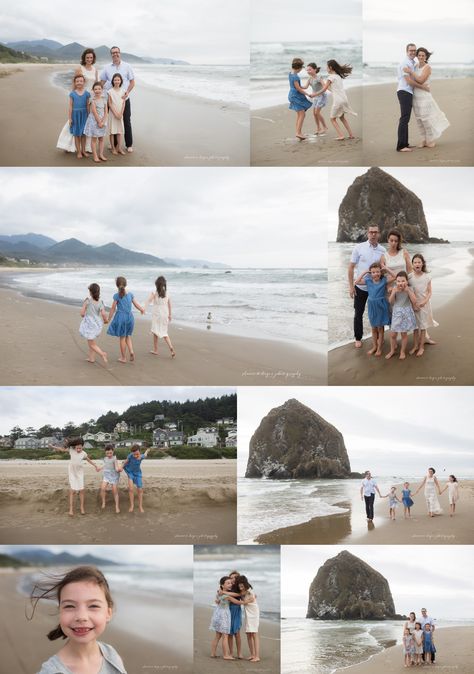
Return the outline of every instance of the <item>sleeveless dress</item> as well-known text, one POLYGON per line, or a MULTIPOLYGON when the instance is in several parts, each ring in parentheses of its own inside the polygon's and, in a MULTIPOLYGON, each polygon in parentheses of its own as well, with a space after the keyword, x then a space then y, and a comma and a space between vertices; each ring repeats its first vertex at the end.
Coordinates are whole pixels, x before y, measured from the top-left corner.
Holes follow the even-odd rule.
MULTIPOLYGON (((417 300, 422 301, 426 295, 429 283, 431 279, 430 275, 425 272, 418 276, 413 273, 409 274, 409 286, 412 288, 417 300)), ((415 316, 417 324, 417 328, 421 330, 433 327, 437 327, 439 324, 434 319, 432 313, 431 303, 430 301, 416 312, 415 311, 415 316)))
POLYGON ((452 505, 456 503, 459 499, 459 495, 458 482, 448 482, 448 490, 449 504, 452 505))
POLYGON ((331 83, 330 91, 331 91, 333 98, 332 108, 330 114, 331 118, 339 118, 348 113, 357 116, 357 113, 351 109, 343 84, 343 81, 341 77, 335 73, 328 75, 328 79, 331 83))
POLYGON ((239 632, 241 628, 242 624, 242 606, 230 602, 231 625, 230 630, 230 634, 233 635, 239 632))
POLYGON ((78 452, 74 449, 69 449, 70 459, 68 466, 68 473, 70 488, 75 491, 79 491, 84 489, 84 471, 83 462, 87 457, 87 453, 84 451, 78 452))
POLYGON ((107 134, 123 134, 124 132, 123 115, 121 119, 117 119, 111 109, 112 105, 116 111, 120 111, 124 102, 122 98, 124 92, 122 88, 118 90, 112 88, 107 91, 109 98, 109 108, 108 123, 107 134))
POLYGON ((390 328, 392 332, 409 332, 414 330, 417 326, 415 315, 407 291, 397 292, 392 308, 392 319, 390 328))
POLYGON ((75 91, 70 91, 69 96, 73 102, 71 119, 72 123, 70 129, 72 136, 79 137, 84 134, 84 128, 88 117, 87 106, 87 102, 90 98, 90 93, 83 89, 83 93, 79 94, 75 91))
MULTIPOLYGON (((314 98, 312 104, 314 108, 318 108, 320 109, 326 106, 328 95, 326 91, 324 93, 314 98)), ((322 78, 318 76, 314 78, 310 78, 310 85, 312 89, 313 93, 318 93, 324 87, 321 80, 322 78)))
POLYGON ((231 628, 231 615, 229 605, 230 603, 227 595, 221 595, 218 603, 214 609, 209 629, 216 632, 224 634, 230 634, 231 628))
POLYGON ((434 481, 434 477, 427 477, 424 490, 424 493, 427 504, 428 511, 432 513, 439 514, 442 512, 438 499, 436 492, 436 486, 434 481))
POLYGON ((411 634, 409 635, 405 635, 403 638, 404 655, 411 655, 415 652, 414 641, 412 635, 411 634))
POLYGON ((410 508, 415 504, 411 498, 411 490, 409 489, 403 489, 402 492, 402 501, 405 507, 410 508))
POLYGON ((161 338, 168 336, 169 315, 168 304, 169 299, 167 293, 164 298, 158 296, 158 292, 153 292, 150 296, 147 303, 152 304, 152 316, 151 333, 161 338))
POLYGON ((81 336, 89 340, 95 339, 101 334, 103 326, 103 322, 101 314, 101 311, 105 309, 103 301, 99 299, 97 302, 88 297, 85 316, 82 319, 79 329, 81 336))
MULTIPOLYGON (((440 109, 433 97, 431 93, 415 86, 413 96, 413 110, 422 140, 431 143, 441 136, 444 131, 451 125, 445 115, 440 109)), ((424 68, 415 68, 415 74, 420 76, 424 68)), ((429 84, 430 77, 424 83, 429 84)))
POLYGON ((106 102, 105 96, 101 96, 99 100, 95 99, 96 98, 91 99, 91 109, 85 125, 84 134, 89 137, 101 138, 105 136, 107 131, 107 118, 103 127, 99 127, 92 110, 92 102, 94 102, 99 118, 103 118, 105 112, 106 102))
POLYGON ((134 325, 134 317, 132 311, 132 301, 134 297, 132 293, 127 293, 122 297, 120 297, 119 293, 114 293, 113 300, 117 302, 116 310, 111 323, 107 331, 107 334, 118 337, 125 337, 133 335, 134 325))
POLYGON ((423 630, 414 630, 413 635, 414 640, 415 654, 420 655, 423 653, 423 630), (418 646, 417 640, 422 643, 418 646))
POLYGON ((289 109, 296 111, 305 111, 312 107, 312 103, 308 101, 308 100, 304 94, 298 91, 295 87, 295 83, 296 81, 299 85, 301 82, 299 75, 293 73, 289 73, 289 82, 290 90, 288 95, 288 99, 290 104, 289 109))
MULTIPOLYGON (((407 271, 406 267, 406 263, 404 255, 404 251, 402 248, 395 256, 391 256, 387 250, 384 254, 385 260, 385 265, 390 272, 395 276, 401 271, 407 271)), ((389 284, 390 289, 394 285, 395 281, 389 284)))
POLYGON ((115 485, 118 484, 120 477, 120 473, 116 470, 115 466, 117 459, 115 455, 110 458, 106 456, 103 460, 103 481, 109 484, 115 485))
POLYGON ((380 281, 376 284, 372 279, 369 273, 364 278, 367 287, 368 295, 368 314, 370 323, 372 327, 382 327, 390 324, 389 305, 386 296, 387 279, 385 277, 381 277, 380 281))
POLYGON ((424 630, 423 632, 423 636, 424 652, 427 653, 435 653, 436 651, 434 644, 432 640, 432 633, 424 630))
MULTIPOLYGON (((258 632, 259 626, 259 609, 258 605, 255 600, 254 602, 244 605, 245 615, 245 632, 249 632, 254 633, 258 632)), ((255 596, 253 590, 249 589, 245 595, 255 596)))

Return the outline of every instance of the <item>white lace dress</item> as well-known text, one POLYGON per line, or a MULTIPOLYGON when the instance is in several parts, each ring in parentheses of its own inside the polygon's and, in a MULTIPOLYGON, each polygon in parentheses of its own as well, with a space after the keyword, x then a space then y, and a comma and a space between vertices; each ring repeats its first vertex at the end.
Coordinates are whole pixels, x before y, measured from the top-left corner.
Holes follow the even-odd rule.
MULTIPOLYGON (((432 143, 441 136, 444 131, 451 125, 445 115, 440 109, 433 97, 431 92, 415 87, 413 97, 413 110, 422 140, 428 143, 432 143)), ((415 75, 420 76, 426 67, 415 69, 415 75)), ((429 85, 429 76, 425 83, 429 85)))
POLYGON ((431 513, 438 514, 442 513, 442 509, 439 503, 436 491, 436 485, 433 477, 427 477, 425 484, 424 493, 427 504, 428 511, 431 513))

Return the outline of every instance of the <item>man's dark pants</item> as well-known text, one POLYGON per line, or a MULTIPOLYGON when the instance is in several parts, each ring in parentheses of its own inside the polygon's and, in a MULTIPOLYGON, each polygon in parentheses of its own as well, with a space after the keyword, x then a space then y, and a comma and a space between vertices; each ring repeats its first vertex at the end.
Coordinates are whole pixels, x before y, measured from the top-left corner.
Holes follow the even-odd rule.
POLYGON ((405 91, 402 90, 397 92, 397 96, 400 104, 400 116, 398 128, 398 134, 397 151, 398 151, 409 146, 408 137, 408 126, 410 119, 412 109, 413 95, 405 91))
POLYGON ((124 128, 124 132, 125 144, 127 148, 133 147, 133 140, 131 122, 131 109, 130 98, 127 98, 125 104, 123 116, 124 128))
POLYGON ((354 336, 356 341, 361 341, 363 334, 363 316, 368 297, 368 292, 360 289, 355 285, 354 300, 354 336))
POLYGON ((364 496, 365 503, 366 509, 366 514, 368 519, 373 520, 374 518, 374 505, 375 493, 368 496, 364 496))

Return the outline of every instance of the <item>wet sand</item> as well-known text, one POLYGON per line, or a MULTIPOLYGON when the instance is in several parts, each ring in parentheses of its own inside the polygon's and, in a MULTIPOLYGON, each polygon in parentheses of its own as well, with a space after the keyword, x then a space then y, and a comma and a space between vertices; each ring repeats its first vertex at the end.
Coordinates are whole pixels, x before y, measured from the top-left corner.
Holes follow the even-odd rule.
POLYGON ((195 329, 171 323, 169 333, 177 355, 175 359, 171 359, 167 348, 162 342, 159 356, 150 355, 151 344, 150 321, 137 315, 133 339, 136 358, 134 363, 118 363, 119 349, 118 339, 107 335, 106 326, 96 342, 109 354, 109 364, 106 368, 100 359, 93 364, 87 362, 87 343, 78 332, 80 321, 79 308, 31 297, 26 297, 12 290, 0 288, 0 311, 3 317, 4 338, 0 378, 0 385, 239 385, 315 385, 327 383, 326 356, 283 342, 218 334, 212 331, 195 329))
MULTIPOLYGON (((403 505, 398 506, 395 521, 390 521, 388 499, 380 499, 376 494, 374 523, 367 523, 367 532, 362 534, 352 532, 351 519, 355 517, 362 521, 366 520, 364 502, 360 503, 360 510, 314 518, 308 522, 275 530, 258 536, 255 541, 260 544, 292 544, 305 545, 316 544, 323 545, 340 543, 349 544, 374 544, 378 545, 397 544, 421 545, 434 544, 474 544, 474 534, 471 523, 474 512, 474 481, 460 481, 460 499, 457 504, 455 517, 450 517, 447 490, 439 499, 444 514, 432 518, 428 517, 423 491, 413 498, 415 503, 411 510, 411 519, 404 519, 403 505)), ((350 508, 350 503, 341 502, 335 505, 350 508)), ((419 483, 411 482, 410 488, 415 491, 419 483)), ((400 498, 402 485, 397 485, 397 492, 400 498)), ((442 490, 447 482, 442 479, 440 483, 442 490)))
MULTIPOLYGON (((194 606, 194 674, 222 674, 222 672, 262 674, 280 674, 280 624, 261 618, 259 627, 260 643, 260 654, 261 660, 258 664, 244 660, 224 661, 222 657, 210 658, 210 646, 215 633, 209 630, 212 614, 212 609, 207 607, 194 606)), ((243 658, 248 657, 248 649, 247 640, 243 626, 241 633, 243 658)), ((221 647, 218 647, 218 654, 222 655, 221 647)))
MULTIPOLYGON (((436 628, 434 635, 434 641, 437 649, 435 670, 443 670, 453 671, 457 674, 470 674, 472 670, 472 644, 474 636, 474 627, 451 627, 449 628, 436 628)), ((386 649, 362 663, 348 667, 336 670, 335 674, 378 674, 382 672, 386 674, 400 674, 405 671, 402 645, 397 645, 386 649)), ((425 666, 418 669, 410 667, 410 671, 431 671, 429 666, 425 666)))
POLYGON ((337 135, 330 121, 331 97, 328 104, 322 112, 329 130, 324 137, 314 137, 315 124, 311 108, 306 114, 302 134, 308 134, 308 140, 298 141, 295 137, 295 127, 296 113, 289 109, 287 104, 251 111, 251 166, 354 166, 365 165, 362 156, 362 122, 363 118, 362 101, 362 87, 354 87, 347 90, 349 102, 352 108, 359 115, 348 115, 348 121, 356 138, 354 140, 336 141, 337 135))
POLYGON ((99 492, 102 476, 87 464, 85 470, 85 516, 79 515, 79 504, 77 499, 74 518, 68 515, 69 484, 68 479, 68 461, 1 461, 2 489, 0 496, 0 544, 234 544, 236 536, 236 460, 160 460, 146 459, 143 465, 144 496, 143 501, 145 513, 139 513, 135 498, 135 512, 128 513, 129 503, 126 477, 121 477, 119 489, 121 513, 116 514, 111 493, 107 492, 106 507, 102 512, 99 492))
MULTIPOLYGON (((58 136, 67 119, 68 92, 51 84, 50 79, 55 72, 71 72, 75 65, 12 64, 12 75, 0 78, 2 144, 0 148, 0 166, 89 166, 101 171, 107 166, 249 166, 249 134, 248 111, 246 107, 177 94, 145 85, 138 79, 131 97, 132 127, 134 138, 134 153, 117 157, 106 151, 107 163, 95 164, 91 158, 78 160, 74 153, 68 153, 56 148, 58 136), (31 112, 31 101, 35 109, 34 118, 31 112)), ((8 69, 9 64, 3 64, 2 69, 8 69)))
MULTIPOLYGON (((116 648, 123 660, 129 674, 150 669, 168 670, 189 674, 193 671, 190 643, 192 638, 192 632, 188 617, 192 607, 182 602, 180 627, 181 631, 181 648, 172 646, 178 641, 166 638, 166 615, 172 607, 171 600, 160 598, 159 602, 143 595, 129 595, 124 591, 113 597, 117 604, 117 615, 113 618, 101 640, 116 648), (128 631, 120 616, 130 610, 153 614, 156 621, 149 621, 150 629, 143 639, 128 631)), ((40 669, 41 663, 59 651, 64 643, 61 639, 50 643, 45 634, 57 624, 57 614, 52 604, 39 604, 32 622, 25 619, 25 607, 29 605, 29 599, 15 590, 23 572, 3 570, 0 574, 0 592, 2 599, 0 614, 0 649, 2 653, 2 671, 9 674, 32 674, 40 669)))
MULTIPOLYGON (((435 148, 414 148, 413 152, 396 152, 397 132, 400 110, 396 93, 396 83, 392 84, 371 85, 364 88, 363 151, 365 166, 474 166, 474 129, 471 121, 474 110, 474 78, 435 80, 431 83, 431 93, 451 124, 437 141, 435 148)), ((412 111, 409 127, 409 144, 416 146, 420 141, 416 120, 412 111)))
MULTIPOLYGON (((376 385, 391 386, 395 385, 440 386, 461 386, 474 384, 474 360, 472 356, 472 336, 474 332, 474 313, 466 308, 474 305, 474 279, 470 285, 435 312, 439 326, 430 331, 431 336, 439 343, 435 346, 426 345, 423 357, 407 356, 406 361, 400 361, 397 354, 388 361, 383 357, 389 352, 389 332, 386 331, 384 354, 380 359, 366 354, 371 347, 371 339, 364 340, 362 348, 356 349, 353 343, 330 350, 328 356, 328 381, 330 385, 376 385)), ((474 278, 474 262, 470 268, 470 278, 474 278)), ((408 349, 411 349, 412 338, 409 334, 408 349)), ((470 249, 470 253, 474 256, 474 249, 470 249)))

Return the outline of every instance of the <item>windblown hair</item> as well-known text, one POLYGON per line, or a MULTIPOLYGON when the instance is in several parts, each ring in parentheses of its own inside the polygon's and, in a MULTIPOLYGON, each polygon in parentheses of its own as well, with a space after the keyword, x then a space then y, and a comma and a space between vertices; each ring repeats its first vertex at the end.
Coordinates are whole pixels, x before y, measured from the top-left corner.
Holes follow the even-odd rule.
POLYGON ((352 71, 352 66, 346 64, 340 65, 336 60, 332 59, 327 62, 327 66, 335 72, 344 80, 352 71))
POLYGON ((434 52, 429 52, 426 48, 422 47, 419 47, 416 52, 416 56, 418 56, 419 52, 422 51, 426 54, 426 62, 430 61, 429 60, 429 59, 433 53, 434 52))
POLYGON ((246 590, 252 589, 252 585, 249 582, 246 576, 242 575, 236 579, 236 583, 238 587, 241 584, 243 584, 246 590))
POLYGON ((433 473, 434 475, 436 472, 436 471, 433 467, 428 467, 430 468, 427 470, 431 470, 433 473))
POLYGON ((155 284, 158 295, 161 299, 166 297, 167 285, 166 280, 164 276, 160 276, 156 279, 155 284))
POLYGON ((121 276, 120 276, 118 277, 117 277, 115 282, 117 288, 119 292, 119 297, 124 297, 125 293, 125 289, 127 285, 127 281, 125 277, 121 276))
POLYGON ((403 241, 403 238, 401 232, 395 229, 393 229, 388 232, 387 238, 387 242, 390 237, 390 236, 394 236, 398 238, 397 247, 397 251, 400 251, 402 246, 401 245, 403 241))
POLYGON ((311 67, 316 71, 314 72, 319 73, 321 69, 322 68, 318 67, 316 63, 312 62, 310 63, 308 63, 307 66, 311 67))
POLYGON ((96 56, 95 51, 91 48, 87 48, 82 52, 80 61, 81 65, 85 66, 86 64, 86 60, 85 58, 87 54, 91 54, 93 55, 93 59, 92 63, 95 64, 96 60, 96 56))
POLYGON ((98 301, 100 297, 100 287, 97 283, 93 283, 88 286, 88 289, 93 299, 93 300, 98 301))
MULTIPOLYGON (((32 608, 30 616, 26 615, 28 620, 32 619, 39 601, 45 599, 55 599, 59 606, 61 599, 61 592, 68 584, 78 582, 88 582, 97 584, 103 591, 109 608, 113 609, 114 605, 107 580, 100 570, 93 566, 80 566, 71 570, 64 575, 47 575, 45 582, 35 584, 31 593, 30 598, 32 608)), ((52 641, 60 638, 67 639, 59 624, 47 634, 48 639, 52 641)))
POLYGON ((453 475, 448 476, 451 477, 453 480, 453 482, 458 482, 457 478, 453 475))
POLYGON ((76 436, 67 439, 66 444, 67 447, 74 447, 78 445, 83 445, 83 440, 80 436, 76 436))

